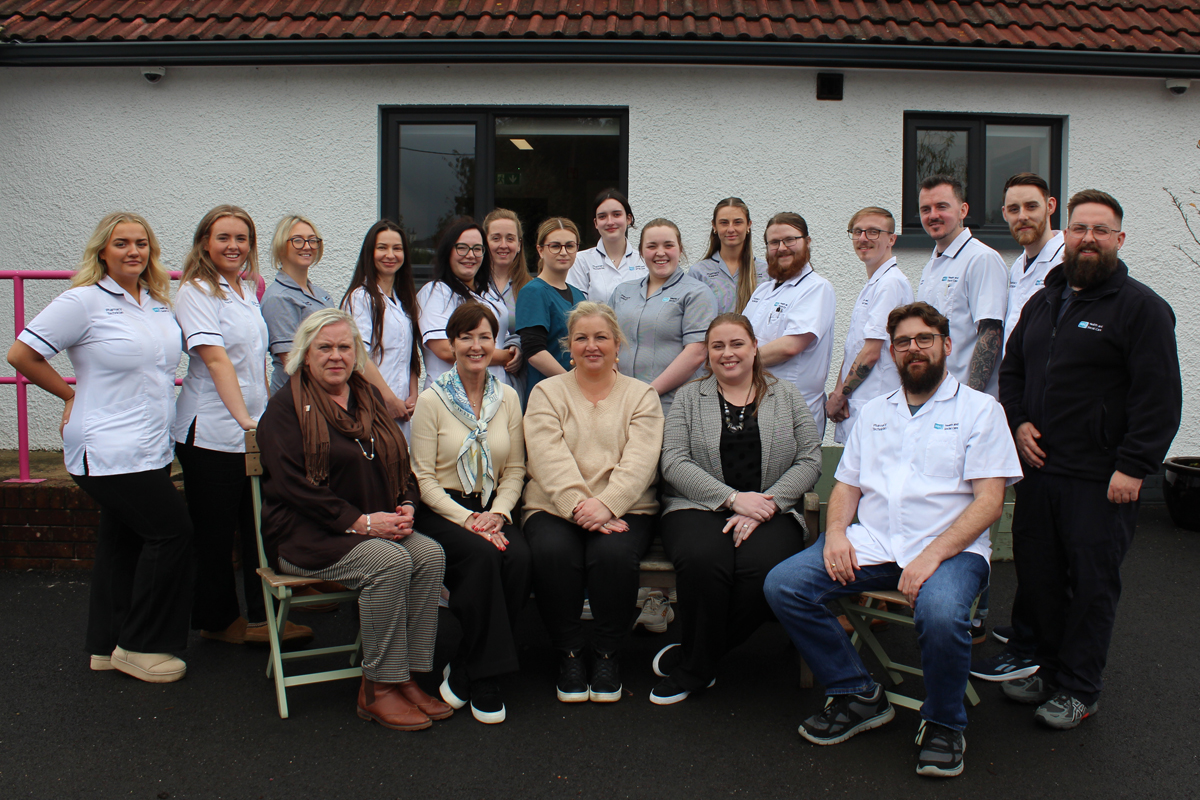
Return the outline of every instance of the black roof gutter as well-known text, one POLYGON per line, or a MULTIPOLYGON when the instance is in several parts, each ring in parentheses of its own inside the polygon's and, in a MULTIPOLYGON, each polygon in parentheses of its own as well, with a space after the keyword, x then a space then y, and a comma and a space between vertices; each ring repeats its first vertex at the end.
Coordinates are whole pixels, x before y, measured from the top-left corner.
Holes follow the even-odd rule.
POLYGON ((578 38, 535 39, 425 38, 417 39, 290 39, 268 40, 85 42, 35 42, 7 41, 0 44, 0 66, 116 66, 259 65, 403 63, 612 63, 793 66, 832 69, 868 68, 1158 77, 1200 78, 1200 55, 1093 50, 866 43, 830 43, 753 41, 578 38))

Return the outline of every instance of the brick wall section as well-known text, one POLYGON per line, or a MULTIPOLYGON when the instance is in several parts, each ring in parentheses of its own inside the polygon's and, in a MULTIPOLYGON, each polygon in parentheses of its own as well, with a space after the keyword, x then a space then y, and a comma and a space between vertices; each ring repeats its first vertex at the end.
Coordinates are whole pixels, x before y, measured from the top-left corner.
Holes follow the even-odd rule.
POLYGON ((39 484, 16 484, 0 483, 0 569, 89 569, 93 566, 96 527, 99 521, 99 508, 90 497, 75 485, 52 485, 48 482, 39 484))

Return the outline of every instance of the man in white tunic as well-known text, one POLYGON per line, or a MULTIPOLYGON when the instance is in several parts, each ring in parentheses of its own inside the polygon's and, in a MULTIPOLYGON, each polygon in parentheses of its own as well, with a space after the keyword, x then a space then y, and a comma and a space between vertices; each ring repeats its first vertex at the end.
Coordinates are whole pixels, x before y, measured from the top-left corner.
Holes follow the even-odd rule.
POLYGON ((823 437, 825 425, 825 387, 832 356, 836 295, 830 282, 814 272, 809 260, 809 237, 807 223, 799 214, 784 212, 774 216, 767 224, 765 236, 768 253, 768 280, 758 286, 744 310, 759 343, 759 357, 776 378, 792 382, 800 390, 814 418, 819 436, 823 437))
POLYGON ((1046 276, 1051 269, 1062 262, 1065 244, 1063 233, 1050 228, 1050 217, 1056 211, 1057 199, 1050 194, 1047 182, 1036 174, 1027 172, 1014 175, 1005 182, 1003 215, 1015 240, 1023 247, 1023 252, 1014 261, 1010 269, 1007 309, 1003 332, 1004 346, 1018 321, 1025 303, 1043 287, 1046 276))
POLYGON ((867 282, 857 298, 852 314, 844 348, 844 356, 836 387, 825 404, 828 418, 836 423, 835 441, 844 444, 862 406, 875 397, 892 392, 900 386, 899 376, 891 358, 880 358, 887 336, 886 325, 891 309, 914 302, 913 291, 892 253, 896 238, 894 216, 881 207, 867 207, 857 212, 850 220, 848 233, 856 254, 866 267, 867 282))
POLYGON ((1007 271, 1000 254, 973 237, 970 230, 962 224, 969 210, 962 184, 957 178, 936 174, 922 181, 919 197, 919 210, 923 227, 936 244, 933 253, 923 271, 915 298, 930 304, 950 320, 950 332, 956 346, 947 363, 947 369, 959 382, 998 398, 998 368, 1007 297, 1007 271))
POLYGON ((1001 515, 1005 486, 1020 480, 1021 468, 1003 411, 995 400, 960 383, 945 368, 953 349, 948 320, 926 303, 917 302, 891 311, 887 328, 903 388, 867 403, 849 436, 829 502, 827 527, 819 542, 775 567, 764 582, 767 600, 828 695, 824 710, 801 723, 800 734, 816 744, 834 744, 891 721, 895 713, 884 691, 870 674, 826 603, 836 598, 869 590, 900 590, 913 605, 926 689, 919 735, 918 775, 952 777, 962 772, 967 718, 963 700, 970 664, 969 618, 972 601, 988 583, 990 550, 988 528, 1001 515))

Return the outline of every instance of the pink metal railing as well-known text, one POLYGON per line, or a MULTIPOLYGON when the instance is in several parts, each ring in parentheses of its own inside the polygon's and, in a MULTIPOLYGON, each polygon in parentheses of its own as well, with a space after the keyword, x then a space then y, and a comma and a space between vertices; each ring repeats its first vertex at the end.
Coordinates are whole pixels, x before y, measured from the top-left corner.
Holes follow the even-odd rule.
MULTIPOLYGON (((0 377, 0 385, 15 385, 17 390, 18 446, 19 477, 6 480, 15 483, 37 483, 43 480, 30 478, 28 429, 27 386, 31 382, 18 371, 13 377, 0 377)), ((25 313, 24 284, 25 280, 70 280, 76 272, 68 270, 0 270, 0 280, 12 280, 14 300, 14 337, 19 336, 26 326, 25 313)), ((260 275, 256 293, 260 300, 266 285, 260 275)), ((170 272, 171 278, 178 281, 181 272, 170 272)), ((65 377, 65 382, 75 384, 75 377, 65 377)), ((175 384, 179 385, 181 381, 177 379, 175 384)))

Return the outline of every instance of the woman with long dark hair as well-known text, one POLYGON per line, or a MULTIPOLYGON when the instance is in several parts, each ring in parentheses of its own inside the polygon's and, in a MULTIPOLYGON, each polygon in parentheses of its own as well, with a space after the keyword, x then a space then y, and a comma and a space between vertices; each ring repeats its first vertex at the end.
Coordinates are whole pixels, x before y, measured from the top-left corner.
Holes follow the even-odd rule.
POLYGON ((607 304, 614 289, 623 282, 647 275, 647 266, 638 249, 627 240, 628 229, 634 226, 635 218, 628 198, 619 189, 609 188, 598 193, 593 202, 593 222, 600 239, 595 247, 579 251, 568 275, 568 282, 583 292, 587 300, 607 304))

